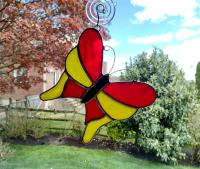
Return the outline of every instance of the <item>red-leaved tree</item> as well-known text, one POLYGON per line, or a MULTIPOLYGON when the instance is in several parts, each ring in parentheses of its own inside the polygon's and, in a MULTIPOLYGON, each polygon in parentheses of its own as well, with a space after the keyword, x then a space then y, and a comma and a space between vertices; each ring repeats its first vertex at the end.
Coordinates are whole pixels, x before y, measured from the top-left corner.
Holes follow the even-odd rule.
POLYGON ((64 68, 64 62, 66 55, 73 45, 76 44, 78 38, 81 32, 88 26, 89 22, 85 13, 85 6, 88 0, 29 0, 25 1, 7 0, 0 0, 0 93, 5 93, 13 91, 16 86, 23 89, 29 89, 29 88, 42 80, 36 76, 22 76, 16 79, 13 75, 13 71, 21 68, 29 70, 33 67, 41 74, 47 70, 43 69, 48 66, 52 66, 55 68, 64 68))

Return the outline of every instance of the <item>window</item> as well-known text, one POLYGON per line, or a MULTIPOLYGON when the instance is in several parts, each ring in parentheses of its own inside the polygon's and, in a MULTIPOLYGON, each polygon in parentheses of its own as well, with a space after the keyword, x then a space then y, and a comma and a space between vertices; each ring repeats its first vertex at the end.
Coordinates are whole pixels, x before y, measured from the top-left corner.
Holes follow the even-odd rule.
POLYGON ((61 75, 59 71, 55 71, 54 73, 53 71, 53 80, 54 86, 59 80, 61 75))
POLYGON ((17 77, 26 76, 28 72, 28 70, 26 68, 18 68, 20 69, 16 69, 13 71, 13 75, 16 79, 17 77))

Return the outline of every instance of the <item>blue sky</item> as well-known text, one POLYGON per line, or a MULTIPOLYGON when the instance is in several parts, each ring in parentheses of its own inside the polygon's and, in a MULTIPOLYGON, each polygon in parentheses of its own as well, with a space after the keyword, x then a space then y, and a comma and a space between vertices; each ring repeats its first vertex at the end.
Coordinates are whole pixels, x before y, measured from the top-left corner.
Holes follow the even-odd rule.
MULTIPOLYGON (((196 66, 197 62, 200 61, 200 0, 150 0, 152 1, 144 0, 114 0, 117 4, 116 9, 116 14, 110 25, 108 26, 112 39, 108 42, 105 43, 112 46, 115 50, 117 58, 114 71, 124 67, 124 63, 129 60, 130 56, 134 57, 135 56, 143 51, 151 52, 154 45, 164 50, 165 53, 169 55, 169 58, 175 61, 179 67, 183 69, 186 75, 186 78, 190 80, 194 79, 196 66)), ((111 66, 113 58, 110 56, 106 55, 105 59, 111 66)))

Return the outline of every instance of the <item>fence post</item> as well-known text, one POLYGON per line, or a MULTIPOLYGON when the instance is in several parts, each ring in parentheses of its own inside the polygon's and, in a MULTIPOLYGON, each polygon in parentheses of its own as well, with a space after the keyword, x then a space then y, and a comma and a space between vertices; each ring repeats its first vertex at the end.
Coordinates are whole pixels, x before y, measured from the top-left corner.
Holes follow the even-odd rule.
POLYGON ((9 106, 5 109, 6 121, 6 127, 8 123, 8 118, 9 106))
POLYGON ((11 112, 12 102, 12 98, 9 98, 9 103, 7 108, 5 112, 6 116, 6 126, 8 124, 9 114, 10 110, 11 112))
POLYGON ((9 109, 11 107, 12 103, 12 98, 9 98, 9 109))
POLYGON ((29 97, 25 96, 25 102, 24 100, 25 108, 25 116, 26 124, 25 122, 26 127, 25 125, 26 132, 26 136, 27 135, 28 125, 28 98, 29 97))

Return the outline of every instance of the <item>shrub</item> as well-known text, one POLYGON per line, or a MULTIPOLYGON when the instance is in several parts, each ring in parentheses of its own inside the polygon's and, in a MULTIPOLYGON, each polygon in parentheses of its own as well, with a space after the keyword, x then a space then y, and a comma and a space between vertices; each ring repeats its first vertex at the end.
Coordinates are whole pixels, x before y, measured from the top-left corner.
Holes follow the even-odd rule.
POLYGON ((11 138, 26 139, 26 130, 27 118, 26 120, 25 116, 21 115, 22 114, 15 113, 14 117, 13 115, 9 115, 7 119, 7 121, 5 125, 5 129, 3 133, 4 136, 7 137, 11 138))
MULTIPOLYGON (((188 124, 191 136, 192 136, 193 140, 192 146, 193 150, 193 159, 192 159, 194 163, 199 163, 200 165, 200 107, 196 106, 194 106, 194 107, 191 111, 189 118, 189 124, 188 124)), ((199 103, 198 103, 194 105, 199 105, 199 103)))
POLYGON ((73 120, 72 123, 72 129, 70 133, 71 136, 76 137, 81 137, 83 133, 84 128, 82 124, 83 124, 82 120, 77 118, 73 120))
POLYGON ((166 56, 161 50, 156 49, 149 55, 143 52, 136 57, 130 60, 126 65, 127 70, 121 76, 122 80, 133 81, 138 81, 147 83, 153 86, 157 93, 157 98, 153 105, 139 110, 136 115, 131 118, 125 122, 125 125, 128 130, 134 130, 136 133, 136 144, 140 147, 147 152, 153 153, 163 161, 173 163, 177 163, 177 160, 184 158, 185 154, 182 152, 182 148, 186 145, 190 143, 191 138, 187 126, 188 118, 188 114, 191 109, 195 94, 195 85, 184 78, 184 73, 178 69, 177 65, 166 56))
POLYGON ((110 139, 115 141, 122 140, 126 140, 124 139, 128 138, 128 131, 123 124, 118 121, 114 121, 110 123, 109 123, 107 127, 107 134, 110 139))
POLYGON ((194 151, 193 155, 193 159, 192 159, 194 163, 196 163, 200 164, 200 145, 198 142, 198 145, 193 146, 194 151))
POLYGON ((45 134, 45 130, 46 126, 43 122, 42 120, 37 119, 35 115, 31 115, 31 118, 28 118, 27 113, 26 111, 22 111, 20 112, 10 112, 8 116, 7 122, 5 125, 3 134, 5 137, 21 139, 25 140, 28 137, 26 136, 31 136, 35 138, 39 138, 43 136, 45 134))
POLYGON ((36 138, 40 138, 45 135, 45 133, 46 125, 41 121, 43 120, 39 120, 34 118, 33 119, 29 119, 28 121, 26 135, 33 136, 31 137, 38 139, 36 138))

